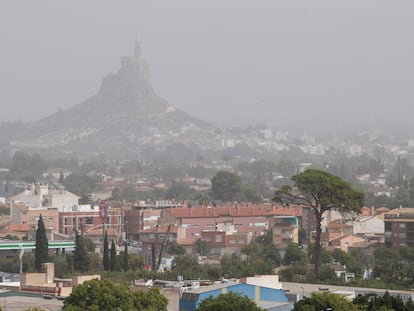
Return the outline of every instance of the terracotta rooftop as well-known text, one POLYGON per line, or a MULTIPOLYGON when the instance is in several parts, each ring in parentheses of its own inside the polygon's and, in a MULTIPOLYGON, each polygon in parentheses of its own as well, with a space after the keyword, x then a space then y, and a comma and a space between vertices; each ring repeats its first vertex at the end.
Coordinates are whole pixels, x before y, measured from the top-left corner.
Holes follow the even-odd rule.
POLYGON ((9 231, 16 232, 26 232, 30 230, 30 225, 28 224, 10 224, 9 227, 9 231))
POLYGON ((227 206, 207 207, 178 208, 165 209, 177 218, 192 218, 228 216, 235 217, 262 216, 285 215, 293 215, 300 216, 302 215, 302 211, 300 207, 287 207, 271 205, 231 205, 227 206))

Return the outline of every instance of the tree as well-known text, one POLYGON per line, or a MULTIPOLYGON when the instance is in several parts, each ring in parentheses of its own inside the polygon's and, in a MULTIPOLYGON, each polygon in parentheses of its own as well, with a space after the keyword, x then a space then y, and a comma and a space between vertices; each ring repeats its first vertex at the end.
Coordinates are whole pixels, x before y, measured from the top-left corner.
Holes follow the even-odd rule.
POLYGON ((114 240, 112 239, 111 249, 110 254, 109 269, 110 271, 114 271, 116 270, 117 262, 116 248, 114 240))
POLYGON ((45 227, 42 216, 41 214, 38 221, 38 227, 36 233, 35 254, 35 263, 36 269, 39 273, 40 272, 42 267, 42 264, 47 262, 48 260, 48 241, 45 227))
POLYGON ((294 188, 287 185, 278 190, 276 190, 274 200, 284 203, 294 203, 304 205, 311 208, 316 219, 316 227, 315 250, 314 258, 315 266, 315 273, 319 272, 321 262, 320 258, 321 252, 321 235, 322 231, 321 224, 324 213, 336 207, 340 212, 345 213, 360 212, 363 205, 364 199, 363 193, 352 189, 351 185, 343 180, 339 177, 321 170, 313 169, 309 169, 301 173, 292 177, 294 184, 294 188))
POLYGON ((134 294, 133 298, 134 306, 136 310, 143 311, 167 311, 168 299, 162 294, 158 288, 152 288, 147 292, 143 291, 139 291, 134 294))
POLYGON ((180 245, 175 242, 171 242, 169 245, 168 249, 168 253, 174 255, 184 255, 186 252, 184 247, 180 245))
POLYGON ((151 289, 147 292, 142 291, 132 292, 131 291, 126 283, 118 285, 109 280, 101 280, 96 279, 87 281, 73 288, 71 295, 64 299, 64 311, 71 311, 95 310, 106 311, 120 310, 143 311, 167 311, 168 300, 162 295, 158 289, 151 289))
POLYGON ((115 200, 122 200, 123 196, 123 192, 122 192, 121 188, 117 187, 112 190, 112 198, 115 200))
POLYGON ((210 296, 201 301, 196 311, 231 311, 235 310, 252 311, 263 311, 265 310, 257 306, 257 304, 246 296, 242 296, 238 293, 230 292, 225 294, 220 294, 218 297, 214 298, 210 296))
POLYGON ((84 237, 77 232, 76 231, 75 248, 75 249, 73 261, 73 266, 75 270, 80 272, 83 273, 89 270, 90 265, 91 261, 88 254, 84 237))
POLYGON ((107 233, 106 230, 104 235, 103 252, 103 266, 105 271, 109 271, 109 249, 107 233))
POLYGON ((291 265, 295 263, 298 264, 302 265, 306 264, 306 256, 304 252, 300 249, 296 243, 292 243, 287 246, 283 259, 282 263, 285 265, 291 265))
POLYGON ((181 182, 173 181, 170 187, 166 192, 165 197, 167 199, 175 199, 179 200, 188 199, 190 196, 191 190, 188 185, 183 182, 181 182))
POLYGON ((256 274, 255 267, 247 261, 243 260, 239 257, 235 256, 230 256, 224 255, 220 261, 222 272, 223 277, 228 278, 239 278, 248 276, 252 276, 256 274))
POLYGON ((391 311, 395 310, 402 311, 413 311, 414 307, 413 303, 411 299, 405 303, 400 296, 391 296, 387 290, 384 295, 380 296, 372 294, 360 295, 354 298, 353 303, 361 308, 359 310, 375 311, 373 310, 386 311, 391 311))
POLYGON ((242 182, 240 176, 234 173, 226 171, 219 171, 211 180, 211 188, 214 199, 225 201, 231 201, 234 195, 238 193, 242 192, 242 182))
POLYGON ((63 184, 67 190, 76 194, 82 197, 82 199, 86 204, 88 200, 88 195, 92 192, 97 189, 96 182, 96 178, 91 177, 86 175, 81 175, 71 174, 64 180, 63 184))
POLYGON ((209 244, 206 240, 198 239, 197 240, 195 244, 196 252, 196 253, 200 255, 201 256, 206 256, 209 251, 209 244))
POLYGON ((360 310, 358 306, 355 305, 344 297, 338 294, 327 292, 317 293, 319 292, 313 292, 310 297, 305 297, 297 302, 295 303, 293 311, 313 311, 326 310, 345 311, 360 310))
POLYGON ((251 241, 248 245, 244 246, 241 250, 242 253, 247 255, 247 260, 249 264, 254 268, 256 273, 260 273, 262 274, 267 273, 271 274, 275 267, 280 265, 281 261, 281 257, 279 251, 274 245, 272 241, 272 230, 268 230, 262 235, 257 237, 251 241))

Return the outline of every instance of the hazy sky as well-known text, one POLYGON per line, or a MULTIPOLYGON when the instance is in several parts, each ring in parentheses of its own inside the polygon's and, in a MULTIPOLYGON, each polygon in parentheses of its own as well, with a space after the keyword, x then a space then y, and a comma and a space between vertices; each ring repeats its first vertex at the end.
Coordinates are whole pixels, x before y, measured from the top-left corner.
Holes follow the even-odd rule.
POLYGON ((0 1, 0 120, 35 120, 79 103, 96 93, 104 75, 118 70, 121 56, 131 54, 136 36, 141 40, 145 57, 151 69, 153 85, 157 93, 170 103, 196 117, 218 124, 249 124, 276 121, 283 119, 302 120, 315 117, 343 119, 363 115, 372 119, 381 116, 410 118, 410 111, 414 112, 414 1, 374 1, 370 0, 322 1, 276 1, 225 1, 221 0, 127 1, 55 1, 6 1, 0 1))

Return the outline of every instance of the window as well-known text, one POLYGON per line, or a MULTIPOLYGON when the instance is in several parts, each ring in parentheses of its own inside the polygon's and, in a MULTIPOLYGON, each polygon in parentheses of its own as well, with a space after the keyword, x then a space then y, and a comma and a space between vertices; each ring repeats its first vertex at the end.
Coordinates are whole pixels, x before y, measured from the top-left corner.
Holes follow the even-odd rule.
POLYGON ((406 226, 406 224, 404 223, 400 223, 399 226, 401 228, 405 228, 406 226))
POLYGON ((219 242, 217 243, 222 242, 222 236, 220 235, 216 235, 215 238, 215 242, 219 242))
POLYGON ((84 219, 84 223, 89 225, 92 224, 93 224, 93 217, 85 217, 84 219))
POLYGON ((399 233, 399 238, 406 238, 406 234, 404 233, 399 233))

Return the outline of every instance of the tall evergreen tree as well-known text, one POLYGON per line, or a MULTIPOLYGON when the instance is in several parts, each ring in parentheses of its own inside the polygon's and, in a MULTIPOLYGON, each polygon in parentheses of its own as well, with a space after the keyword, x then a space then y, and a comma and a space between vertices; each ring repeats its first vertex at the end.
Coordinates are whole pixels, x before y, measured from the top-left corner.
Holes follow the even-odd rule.
POLYGON ((88 271, 91 263, 91 260, 88 254, 84 237, 77 232, 76 231, 75 249, 73 262, 73 266, 75 270, 80 272, 83 273, 88 271))
POLYGON ((128 243, 129 242, 125 241, 124 251, 123 258, 123 269, 124 271, 128 271, 129 270, 128 255, 128 243))
POLYGON ((280 189, 275 191, 275 195, 274 200, 284 203, 291 203, 298 204, 310 207, 315 217, 316 221, 315 251, 314 253, 315 273, 318 274, 320 269, 322 248, 321 244, 322 226, 322 222, 325 212, 336 208, 342 213, 360 213, 364 200, 364 194, 352 188, 351 184, 343 180, 339 177, 324 171, 315 169, 309 169, 291 178, 294 183, 294 190, 291 186, 285 185, 280 189))
POLYGON ((112 240, 110 255, 110 265, 109 270, 111 271, 115 271, 116 269, 117 261, 117 257, 115 243, 113 239, 112 240))
POLYGON ((105 271, 109 271, 109 249, 107 233, 106 230, 104 236, 103 254, 103 266, 105 271))
POLYGON ((38 221, 38 227, 36 233, 35 254, 35 266, 37 271, 40 272, 42 267, 42 264, 48 262, 48 241, 45 227, 42 216, 41 214, 38 221))

